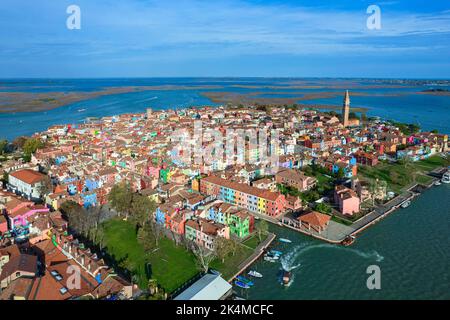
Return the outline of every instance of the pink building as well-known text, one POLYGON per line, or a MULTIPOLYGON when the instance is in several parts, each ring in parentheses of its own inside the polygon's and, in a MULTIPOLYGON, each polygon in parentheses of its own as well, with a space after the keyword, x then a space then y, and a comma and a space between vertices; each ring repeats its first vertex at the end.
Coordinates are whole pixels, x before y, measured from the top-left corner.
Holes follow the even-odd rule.
POLYGON ((24 226, 28 224, 28 220, 29 218, 34 216, 39 213, 42 213, 49 212, 49 208, 46 207, 41 205, 30 205, 26 206, 23 206, 16 210, 9 212, 8 210, 7 215, 9 219, 11 228, 14 228, 14 226, 19 225, 24 226))
POLYGON ((360 212, 360 200, 355 191, 339 184, 335 189, 334 200, 338 204, 339 210, 342 214, 351 215, 360 212))
POLYGON ((8 230, 8 227, 7 220, 0 212, 0 235, 8 230))

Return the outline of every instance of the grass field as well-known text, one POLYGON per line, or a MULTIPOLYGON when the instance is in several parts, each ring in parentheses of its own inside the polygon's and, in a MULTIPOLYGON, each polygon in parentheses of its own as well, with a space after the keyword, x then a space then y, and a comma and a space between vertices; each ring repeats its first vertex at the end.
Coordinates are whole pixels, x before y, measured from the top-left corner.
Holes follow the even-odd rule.
POLYGON ((158 284, 169 293, 176 289, 198 273, 193 254, 185 250, 184 247, 176 246, 174 242, 166 238, 160 239, 159 248, 153 252, 145 252, 142 246, 137 240, 134 227, 132 224, 126 221, 114 219, 106 222, 102 225, 105 235, 105 243, 109 254, 121 265, 137 276, 138 285, 142 288, 146 288, 150 277, 157 280, 158 284), (150 264, 149 273, 146 272, 146 264, 150 264))
POLYGON ((247 247, 241 246, 241 249, 237 251, 235 255, 230 254, 223 263, 217 259, 211 264, 211 268, 217 270, 221 272, 224 279, 227 280, 239 271, 238 266, 246 259, 251 256, 254 250, 247 247))
POLYGON ((145 288, 147 286, 148 280, 145 270, 146 259, 144 250, 141 245, 137 242, 134 226, 132 224, 125 221, 113 219, 115 220, 109 220, 102 224, 105 236, 105 245, 107 251, 120 266, 128 269, 131 273, 136 275, 138 284, 141 288, 145 288))
POLYGON ((432 178, 426 175, 426 173, 438 167, 444 167, 450 165, 450 161, 437 155, 424 160, 411 163, 407 166, 399 163, 380 163, 374 167, 360 165, 358 168, 358 175, 363 178, 375 179, 378 178, 387 181, 388 185, 388 189, 398 193, 405 187, 410 185, 414 182, 413 173, 416 172, 416 183, 427 183, 431 182, 432 178))
POLYGON ((172 292, 176 289, 199 273, 199 271, 196 266, 194 255, 180 246, 176 246, 172 240, 166 238, 162 238, 159 244, 159 249, 153 253, 148 254, 148 259, 151 264, 152 278, 157 279, 158 283, 168 292, 172 292))

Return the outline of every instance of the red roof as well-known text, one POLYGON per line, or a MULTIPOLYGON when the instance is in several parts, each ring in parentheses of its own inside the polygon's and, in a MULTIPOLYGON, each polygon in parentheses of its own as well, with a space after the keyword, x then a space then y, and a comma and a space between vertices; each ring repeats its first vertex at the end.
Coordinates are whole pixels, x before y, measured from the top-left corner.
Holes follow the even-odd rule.
POLYGON ((214 175, 209 176, 202 179, 202 180, 207 182, 232 189, 236 191, 248 194, 262 198, 271 201, 276 201, 281 194, 280 193, 263 190, 243 184, 223 179, 214 175))
POLYGON ((22 170, 16 171, 11 173, 10 176, 12 176, 19 180, 31 185, 41 181, 44 180, 45 177, 46 176, 36 171, 28 169, 24 169, 22 170))
POLYGON ((299 220, 307 223, 310 225, 316 226, 325 227, 331 218, 331 216, 314 211, 310 212, 297 218, 299 220))

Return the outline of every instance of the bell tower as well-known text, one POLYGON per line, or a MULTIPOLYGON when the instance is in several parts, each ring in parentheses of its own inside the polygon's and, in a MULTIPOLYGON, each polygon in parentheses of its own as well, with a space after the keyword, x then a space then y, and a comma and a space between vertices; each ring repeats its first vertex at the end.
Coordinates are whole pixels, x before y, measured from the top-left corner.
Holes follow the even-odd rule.
POLYGON ((349 119, 350 101, 349 92, 347 89, 346 91, 343 104, 342 113, 341 118, 342 116, 342 123, 344 127, 347 127, 349 123, 349 119))

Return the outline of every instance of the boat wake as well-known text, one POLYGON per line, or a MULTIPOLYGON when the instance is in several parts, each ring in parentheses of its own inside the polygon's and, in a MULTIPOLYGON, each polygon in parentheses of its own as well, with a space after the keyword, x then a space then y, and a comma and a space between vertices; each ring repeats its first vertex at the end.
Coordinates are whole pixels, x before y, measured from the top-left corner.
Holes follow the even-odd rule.
POLYGON ((289 271, 293 270, 297 268, 302 264, 298 260, 299 257, 305 253, 314 249, 335 249, 350 252, 359 256, 365 259, 373 259, 377 262, 381 262, 385 258, 376 251, 366 252, 356 249, 341 246, 337 245, 327 244, 317 244, 311 245, 308 243, 302 243, 296 246, 289 252, 284 255, 280 260, 280 262, 284 270, 289 271))

